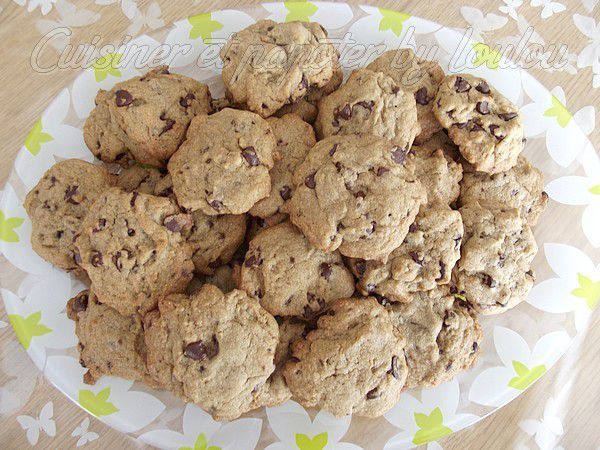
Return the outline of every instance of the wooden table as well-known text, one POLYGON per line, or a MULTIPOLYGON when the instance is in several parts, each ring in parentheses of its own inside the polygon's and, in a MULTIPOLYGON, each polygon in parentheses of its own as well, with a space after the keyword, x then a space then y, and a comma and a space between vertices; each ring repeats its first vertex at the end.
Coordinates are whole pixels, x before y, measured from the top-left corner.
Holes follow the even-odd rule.
MULTIPOLYGON (((117 42, 131 23, 117 2, 108 6, 97 5, 91 0, 76 1, 77 14, 72 14, 69 4, 59 1, 47 16, 42 16, 40 9, 27 13, 26 8, 8 0, 0 3, 4 8, 0 14, 0 38, 4 63, 0 67, 2 118, 0 133, 4 163, 0 167, 0 182, 6 180, 16 154, 35 120, 56 94, 78 73, 77 69, 55 71, 44 74, 32 70, 29 55, 44 30, 59 25, 72 26, 71 43, 88 42, 96 33, 102 37, 101 43, 117 42), (79 27, 86 13, 82 9, 101 17, 89 26, 79 27)), ((600 446, 600 382, 597 374, 600 369, 600 316, 596 313, 588 334, 576 351, 570 353, 545 376, 522 396, 475 426, 451 435, 439 443, 446 448, 485 448, 504 449, 522 444, 536 449, 534 441, 518 427, 520 421, 531 418, 541 420, 547 399, 552 395, 559 403, 558 413, 564 428, 559 444, 568 449, 591 449, 600 446)), ((26 399, 19 409, 0 417, 0 448, 27 448, 29 444, 15 417, 21 414, 36 417, 43 405, 52 400, 57 431, 54 439, 41 432, 38 446, 57 448, 73 448, 78 440, 70 434, 87 415, 44 380, 18 344, 10 326, 0 330, 0 358, 6 362, 10 357, 11 373, 19 373, 18 395, 26 399), (32 393, 28 392, 31 385, 35 386, 32 393)), ((588 44, 587 39, 573 26, 574 13, 600 18, 600 4, 589 13, 579 1, 563 1, 568 10, 545 20, 540 19, 541 8, 533 8, 526 2, 518 10, 548 43, 567 43, 570 52, 578 53, 588 44)), ((396 9, 460 28, 468 26, 460 11, 462 5, 502 15, 497 9, 504 3, 475 0, 467 2, 429 1, 396 2, 387 0, 373 1, 365 0, 361 2, 396 9)), ((587 67, 574 75, 533 70, 534 75, 549 88, 559 85, 565 90, 571 111, 591 103, 600 106, 600 89, 592 90, 592 71, 587 67)), ((193 14, 255 3, 250 1, 163 1, 159 2, 165 24, 193 14)), ((91 418, 90 430, 99 434, 100 438, 88 444, 87 448, 132 448, 140 444, 91 418)), ((516 23, 512 20, 499 31, 486 34, 486 42, 492 45, 498 37, 516 33, 516 23)), ((600 143, 600 126, 590 136, 597 148, 600 143)), ((8 381, 6 366, 1 366, 0 387, 8 381)), ((151 2, 138 1, 140 11, 146 11, 151 2)), ((7 397, 0 393, 0 412, 7 397)), ((56 54, 49 52, 44 58, 56 59, 56 54)), ((125 9, 129 3, 125 0, 120 3, 125 9)))

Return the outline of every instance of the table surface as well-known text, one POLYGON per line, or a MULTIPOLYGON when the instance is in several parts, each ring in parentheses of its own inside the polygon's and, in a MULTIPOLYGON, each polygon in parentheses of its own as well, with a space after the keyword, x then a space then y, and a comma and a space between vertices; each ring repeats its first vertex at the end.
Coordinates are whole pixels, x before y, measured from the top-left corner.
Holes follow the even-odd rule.
MULTIPOLYGON (((3 110, 0 128, 0 139, 4 164, 0 165, 0 183, 4 183, 8 176, 15 156, 33 123, 50 101, 78 73, 77 69, 53 71, 45 74, 34 71, 30 63, 30 54, 44 32, 59 26, 68 26, 72 29, 71 43, 89 42, 92 36, 100 34, 103 43, 116 42, 128 32, 141 33, 190 15, 230 7, 236 8, 258 2, 186 0, 181 1, 83 0, 72 3, 61 0, 0 0, 0 40, 3 44, 3 60, 11 63, 0 65, 0 104, 3 110), (51 6, 50 12, 45 10, 44 5, 51 6)), ((600 338, 600 317, 596 313, 587 335, 576 349, 570 352, 537 383, 517 399, 473 427, 458 432, 438 442, 443 448, 537 448, 538 443, 518 426, 525 418, 543 421, 544 411, 549 398, 553 398, 557 406, 557 415, 562 424, 562 433, 557 433, 557 446, 580 449, 600 448, 600 377, 596 376, 600 368, 598 345, 600 338)), ((0 448, 26 448, 30 445, 16 417, 20 415, 37 416, 44 405, 52 401, 56 433, 53 437, 41 431, 37 445, 47 448, 75 448, 78 439, 71 434, 86 418, 90 418, 89 430, 99 436, 85 446, 89 448, 133 448, 141 445, 134 440, 109 428, 74 405, 44 379, 17 342, 11 328, 6 326, 0 330, 0 413, 0 448), (7 374, 7 363, 10 359, 12 377, 7 374), (17 383, 7 383, 18 373, 17 383), (8 405, 9 394, 15 405, 8 405)), ((471 17, 460 7, 467 6, 504 17, 508 10, 499 10, 507 3, 517 6, 506 26, 485 34, 485 42, 492 46, 497 38, 517 33, 517 19, 529 22, 548 44, 563 43, 568 45, 570 53, 577 55, 589 44, 589 39, 574 26, 573 16, 577 14, 600 20, 600 5, 597 0, 559 1, 567 9, 544 19, 548 7, 534 7, 526 0, 450 2, 446 1, 414 1, 402 2, 365 0, 361 3, 397 9, 451 26, 466 28, 471 17)), ((600 87, 592 89, 592 69, 579 67, 576 73, 554 72, 532 69, 533 74, 549 88, 559 85, 564 89, 570 108, 573 112, 589 104, 600 105, 600 87)), ((493 22, 493 16, 476 21, 476 26, 485 27, 493 22)), ((589 137, 598 149, 600 126, 589 137)), ((51 52, 43 57, 56 59, 57 54, 51 52)), ((7 316, 0 308, 0 320, 7 316)), ((600 24, 595 39, 600 39, 600 24)), ((532 4, 549 3, 532 0, 532 4)))

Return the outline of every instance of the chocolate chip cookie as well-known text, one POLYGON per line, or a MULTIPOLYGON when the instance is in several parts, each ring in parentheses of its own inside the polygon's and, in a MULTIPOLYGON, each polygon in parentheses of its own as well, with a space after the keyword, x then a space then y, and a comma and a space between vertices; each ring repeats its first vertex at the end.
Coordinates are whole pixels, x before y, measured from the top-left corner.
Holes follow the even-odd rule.
POLYGON ((242 104, 248 109, 267 118, 283 106, 294 102, 307 95, 309 88, 319 88, 330 82, 338 65, 338 53, 327 39, 327 34, 323 27, 316 23, 295 22, 279 23, 268 20, 262 20, 234 34, 219 53, 224 63, 222 76, 226 91, 233 103, 242 104))
POLYGON ((273 315, 284 316, 299 316, 308 320, 312 319, 330 302, 339 298, 351 296, 354 291, 354 280, 352 274, 345 268, 340 254, 336 251, 327 253, 312 247, 303 234, 290 223, 286 222, 264 230, 250 242, 248 251, 241 269, 240 288, 259 300, 262 306, 273 315))
POLYGON ((144 317, 148 369, 152 377, 171 391, 185 400, 194 402, 218 420, 232 420, 247 411, 258 406, 255 400, 258 391, 275 369, 274 358, 279 335, 277 321, 254 300, 238 289, 225 295, 213 285, 205 285, 193 296, 173 295, 160 299, 157 309, 144 317))
POLYGON ((114 308, 122 314, 144 313, 156 307, 158 299, 167 294, 184 290, 193 273, 192 250, 182 234, 191 229, 192 221, 190 215, 181 213, 177 205, 167 198, 153 196, 136 192, 128 193, 116 187, 107 190, 98 197, 82 224, 80 234, 75 241, 76 257, 81 267, 85 269, 95 288, 99 301, 114 308))
POLYGON ((516 165, 507 171, 491 175, 480 172, 466 173, 462 182, 459 203, 463 205, 474 202, 491 202, 501 204, 507 207, 519 209, 522 216, 526 218, 530 226, 534 226, 537 222, 547 203, 548 195, 543 191, 544 185, 543 175, 537 168, 533 167, 525 157, 520 155, 516 165))
POLYGON ((457 144, 463 157, 474 166, 475 170, 493 174, 508 170, 515 165, 524 145, 524 124, 517 107, 481 78, 465 74, 446 76, 441 84, 432 110, 443 127, 447 129, 449 137, 457 144))
POLYGON ((163 167, 185 138, 186 132, 192 118, 197 115, 204 115, 210 113, 210 93, 207 86, 189 77, 169 73, 167 66, 150 70, 147 74, 117 84, 108 92, 100 90, 96 98, 96 109, 91 113, 84 126, 84 139, 88 147, 96 157, 106 162, 125 162, 130 156, 142 163, 163 167))
POLYGON ((84 383, 93 384, 104 375, 116 376, 132 380, 143 381, 153 387, 157 387, 156 383, 149 377, 145 362, 146 352, 142 322, 139 315, 121 315, 114 309, 99 302, 97 297, 92 290, 84 290, 67 302, 67 316, 76 322, 76 334, 79 341, 78 347, 81 365, 88 369, 84 377, 84 383))
POLYGON ((463 170, 461 164, 455 161, 445 153, 442 148, 437 148, 431 151, 426 145, 421 146, 413 146, 409 153, 409 158, 414 164, 416 176, 424 187, 427 193, 427 197, 429 202, 439 201, 448 204, 455 202, 460 193, 460 182, 463 177, 463 170))
POLYGON ((386 259, 390 252, 401 244, 420 207, 426 200, 425 190, 415 176, 413 165, 407 158, 406 150, 382 138, 370 135, 331 136, 317 143, 293 175, 297 191, 286 206, 292 222, 301 229, 313 246, 328 252, 338 249, 344 256, 366 259, 386 259))
POLYGON ((168 169, 172 179, 174 192, 180 205, 189 210, 199 210, 208 215, 233 214, 241 214, 246 212, 257 202, 270 194, 271 186, 269 171, 273 166, 273 154, 276 142, 269 124, 259 116, 251 112, 226 108, 219 112, 209 116, 197 116, 192 122, 188 131, 187 139, 169 161, 168 169))
POLYGON ((408 337, 405 351, 408 373, 405 388, 426 387, 434 386, 450 380, 459 373, 468 369, 476 362, 479 353, 482 331, 474 312, 468 303, 454 297, 447 286, 441 286, 432 290, 414 293, 414 301, 407 303, 395 303, 389 307, 393 324, 400 334, 408 337))
POLYGON ((416 103, 418 123, 420 127, 420 131, 414 141, 423 142, 427 140, 442 128, 432 111, 432 106, 440 85, 445 75, 438 63, 417 57, 412 49, 402 48, 404 49, 391 50, 384 53, 366 67, 371 70, 382 73, 390 77, 405 91, 414 95, 416 103))
POLYGON ((399 88, 393 79, 382 73, 360 68, 352 73, 346 83, 333 93, 320 100, 319 105, 319 114, 315 123, 316 130, 320 138, 336 135, 357 134, 371 134, 388 139, 400 147, 407 150, 411 147, 415 137, 420 129, 417 120, 416 104, 413 96, 399 88))
POLYGON ((292 345, 292 356, 283 369, 284 376, 295 399, 305 407, 320 407, 338 417, 352 414, 369 417, 381 416, 397 402, 405 382, 407 372, 404 354, 405 339, 394 328, 388 312, 372 298, 339 299, 333 303, 327 312, 318 319, 317 328, 292 345))
POLYGON ((392 301, 407 302, 413 301, 415 292, 430 290, 450 282, 452 270, 460 256, 460 249, 463 230, 461 214, 442 203, 435 203, 422 207, 420 211, 401 245, 392 252, 386 262, 354 260, 350 262, 359 280, 358 287, 364 295, 376 295, 392 301))
POLYGON ((492 203, 485 204, 469 203, 460 209, 465 231, 461 251, 461 258, 454 269, 453 280, 460 293, 480 314, 495 314, 504 312, 526 299, 534 280, 534 274, 531 268, 531 263, 537 251, 537 245, 526 219, 521 216, 518 209, 492 203))
POLYGON ((274 151, 274 167, 270 170, 271 184, 271 190, 269 196, 257 202, 248 212, 252 215, 267 218, 281 212, 283 206, 292 196, 295 189, 293 181, 293 173, 298 165, 302 162, 311 148, 315 145, 316 141, 312 127, 294 114, 289 114, 279 118, 271 118, 267 120, 272 130, 276 140, 276 147, 274 151))
POLYGON ((77 159, 68 159, 60 162, 51 167, 43 176, 38 183, 28 194, 25 199, 24 206, 32 222, 31 244, 34 251, 47 261, 64 270, 73 271, 77 274, 82 273, 77 262, 73 242, 86 215, 94 202, 114 181, 113 177, 109 174, 105 168, 77 159))

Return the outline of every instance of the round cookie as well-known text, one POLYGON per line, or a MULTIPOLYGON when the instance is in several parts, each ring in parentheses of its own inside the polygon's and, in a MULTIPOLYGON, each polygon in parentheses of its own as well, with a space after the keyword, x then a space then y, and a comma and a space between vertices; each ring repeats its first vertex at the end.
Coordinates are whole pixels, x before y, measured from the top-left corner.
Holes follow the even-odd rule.
POLYGON ((524 146, 524 124, 517 107, 481 78, 465 74, 446 76, 441 84, 432 110, 443 127, 447 129, 449 136, 458 147, 462 155, 476 170, 493 174, 508 170, 517 163, 517 159, 524 146))
POLYGON ((544 185, 543 174, 537 168, 533 167, 525 157, 520 155, 516 165, 507 171, 492 175, 481 172, 465 173, 461 188, 459 203, 463 205, 474 202, 491 202, 501 204, 507 207, 519 209, 522 216, 526 218, 529 225, 535 226, 548 201, 548 195, 543 191, 544 185))
POLYGON ((319 105, 319 112, 315 125, 319 138, 336 135, 359 134, 371 134, 388 139, 397 145, 407 150, 412 146, 415 137, 419 132, 419 126, 417 120, 416 104, 412 95, 400 89, 398 85, 389 77, 383 74, 365 69, 359 69, 352 73, 346 83, 333 93, 320 100, 319 105))
POLYGON ((369 417, 377 417, 382 415, 397 403, 404 385, 407 372, 404 354, 404 339, 394 328, 388 312, 372 298, 339 299, 331 304, 327 314, 322 315, 318 320, 316 329, 309 332, 305 338, 297 341, 292 346, 292 357, 284 367, 283 373, 294 398, 305 407, 320 407, 338 417, 350 414, 369 417))
POLYGON ((411 49, 406 48, 395 50, 391 50, 384 53, 366 67, 371 70, 382 73, 390 77, 405 91, 414 95, 416 103, 418 121, 420 132, 415 139, 416 142, 423 142, 427 140, 442 128, 432 111, 432 106, 441 82, 444 78, 444 72, 437 62, 427 60, 417 57, 411 49))
POLYGON ((431 150, 424 146, 413 146, 409 154, 409 158, 414 164, 416 176, 424 187, 427 193, 428 202, 439 201, 443 203, 450 204, 456 201, 460 193, 460 182, 463 177, 463 169, 460 163, 456 162, 444 152, 442 148, 431 150))
POLYGON ((266 121, 254 113, 226 108, 219 112, 209 116, 197 116, 189 127, 187 139, 169 161, 168 169, 172 179, 174 192, 180 205, 189 210, 199 210, 208 215, 233 214, 241 214, 247 212, 255 203, 269 195, 271 187, 269 171, 273 166, 273 153, 276 143, 272 130, 266 121))
POLYGON ((194 402, 218 420, 233 420, 256 406, 255 399, 258 391, 275 369, 274 358, 279 335, 277 321, 256 302, 238 289, 225 295, 213 285, 204 285, 197 293, 189 297, 184 295, 173 295, 160 299, 157 309, 144 318, 147 352, 147 363, 151 376, 162 385, 186 401, 194 402))
POLYGON ((159 298, 172 292, 182 292, 191 279, 194 266, 191 259, 191 249, 182 234, 191 228, 191 217, 181 213, 176 204, 169 199, 136 192, 128 193, 116 187, 107 190, 96 200, 81 227, 81 232, 75 242, 80 266, 85 269, 95 288, 99 301, 114 308, 122 314, 144 313, 156 307, 159 298))
POLYGON ((345 268, 340 254, 336 251, 327 253, 312 247, 306 238, 291 223, 287 222, 269 228, 261 232, 250 242, 248 251, 241 269, 240 288, 259 300, 262 306, 273 315, 284 316, 300 316, 310 321, 331 301, 352 295, 354 291, 354 280, 352 274, 345 268))
POLYGON ((36 186, 27 194, 24 205, 32 223, 31 243, 34 251, 43 258, 61 269, 78 273, 82 272, 77 263, 75 256, 74 240, 86 215, 94 202, 114 181, 112 177, 105 168, 77 159, 68 159, 60 162, 51 167, 42 177, 36 186))
POLYGON ((465 230, 461 251, 461 258, 456 265, 453 275, 453 280, 460 292, 479 314, 495 314, 504 312, 526 299, 534 280, 534 274, 531 268, 531 262, 537 252, 537 246, 530 228, 525 219, 520 216, 518 209, 508 208, 499 204, 486 204, 470 203, 460 208, 465 230))
POLYGON ((143 381, 153 387, 158 387, 148 375, 145 361, 146 355, 146 349, 144 341, 144 332, 140 315, 121 315, 114 309, 99 302, 97 297, 92 290, 84 290, 67 302, 67 316, 76 322, 76 328, 75 332, 79 340, 78 347, 81 365, 88 369, 84 377, 84 383, 93 384, 104 375, 121 377, 126 379, 143 381))
POLYGON ((222 72, 223 82, 230 99, 236 104, 243 104, 248 109, 264 117, 269 117, 284 105, 293 103, 306 96, 309 88, 319 88, 329 83, 338 67, 338 55, 336 50, 327 40, 327 34, 323 27, 317 23, 293 22, 279 23, 269 20, 261 20, 234 34, 220 52, 221 59, 225 62, 222 72))
POLYGON ((215 268, 229 262, 238 248, 244 240, 246 229, 246 215, 231 215, 209 216, 200 211, 196 211, 191 214, 192 220, 192 226, 187 240, 191 245, 193 253, 192 259, 197 273, 208 275, 213 274, 215 268))
POLYGON ((391 251, 401 244, 420 207, 426 200, 425 191, 414 175, 412 163, 406 159, 406 151, 384 139, 370 135, 331 136, 317 143, 311 150, 304 161, 295 172, 294 179, 297 189, 287 207, 292 222, 301 229, 313 246, 328 252, 338 249, 343 255, 356 258, 385 260, 391 251))
POLYGON ((463 226, 460 213, 441 203, 436 203, 422 207, 402 244, 390 254, 386 263, 375 261, 353 261, 352 263, 359 280, 357 286, 364 295, 376 295, 392 301, 409 302, 414 300, 413 294, 418 291, 427 291, 450 282, 452 270, 460 257, 460 247, 463 234, 463 226))
POLYGON ((296 114, 289 114, 279 118, 269 118, 267 121, 273 131, 277 145, 274 152, 274 165, 270 171, 271 183, 271 190, 269 196, 257 202, 248 212, 252 215, 267 218, 281 212, 283 206, 292 196, 295 189, 293 182, 293 173, 298 165, 302 162, 311 148, 315 145, 316 141, 313 129, 309 124, 303 121, 296 114))
POLYGON ((185 138, 186 132, 192 118, 200 114, 204 115, 210 113, 210 93, 207 86, 183 75, 169 73, 168 67, 159 67, 140 77, 136 77, 117 84, 108 92, 100 91, 96 98, 98 113, 92 113, 84 126, 84 138, 87 145, 95 156, 106 162, 123 162, 123 147, 139 162, 163 167, 185 138), (123 144, 118 146, 117 140, 123 144))
POLYGON ((404 349, 408 371, 405 389, 431 387, 450 380, 459 373, 469 369, 476 361, 479 353, 482 331, 475 314, 469 304, 459 299, 455 299, 447 286, 441 286, 429 291, 415 293, 413 301, 409 303, 395 303, 389 307, 392 322, 401 335, 410 337, 404 349))

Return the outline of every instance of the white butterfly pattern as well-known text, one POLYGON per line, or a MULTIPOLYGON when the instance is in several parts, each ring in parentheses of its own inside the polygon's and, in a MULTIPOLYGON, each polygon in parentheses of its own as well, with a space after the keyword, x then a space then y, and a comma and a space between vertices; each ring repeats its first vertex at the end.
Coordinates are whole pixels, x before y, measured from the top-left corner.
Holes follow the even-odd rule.
POLYGON ((23 430, 26 430, 26 436, 28 441, 32 446, 37 444, 40 435, 40 431, 44 431, 44 433, 53 438, 56 434, 56 425, 54 420, 52 419, 53 415, 53 405, 52 401, 50 401, 44 405, 39 414, 38 418, 25 415, 21 415, 17 417, 17 421, 23 430))
POLYGON ((152 30, 162 27, 166 24, 161 17, 161 8, 157 2, 152 2, 143 13, 135 3, 132 7, 132 11, 128 11, 126 14, 132 23, 130 25, 127 29, 127 34, 131 35, 135 35, 139 33, 139 31, 147 27, 152 30))
POLYGON ((503 28, 509 20, 507 18, 493 13, 489 13, 485 15, 483 13, 480 9, 464 6, 460 10, 463 17, 469 24, 473 31, 472 39, 476 41, 483 42, 485 33, 503 28))
POLYGON ((81 424, 74 429, 71 436, 75 437, 79 437, 79 438, 76 444, 77 447, 80 447, 99 438, 98 434, 89 430, 90 420, 87 416, 81 423, 81 424))
POLYGON ((543 416, 540 420, 528 419, 519 422, 519 427, 530 436, 534 436, 534 441, 540 449, 558 449, 554 445, 558 439, 564 432, 563 426, 560 418, 557 414, 557 403, 553 397, 549 397, 544 409, 543 416))
POLYGON ((518 16, 517 9, 523 4, 523 0, 503 0, 504 5, 499 7, 499 10, 513 19, 518 21, 518 16))
POLYGON ((39 7, 42 15, 47 15, 51 11, 53 4, 57 3, 57 0, 30 0, 28 4, 27 3, 27 0, 12 0, 20 6, 24 6, 27 4, 27 12, 32 12, 39 7))
POLYGON ((566 6, 564 4, 550 0, 531 0, 531 6, 536 7, 543 6, 541 13, 541 18, 546 19, 558 13, 562 12, 566 10, 566 6))

